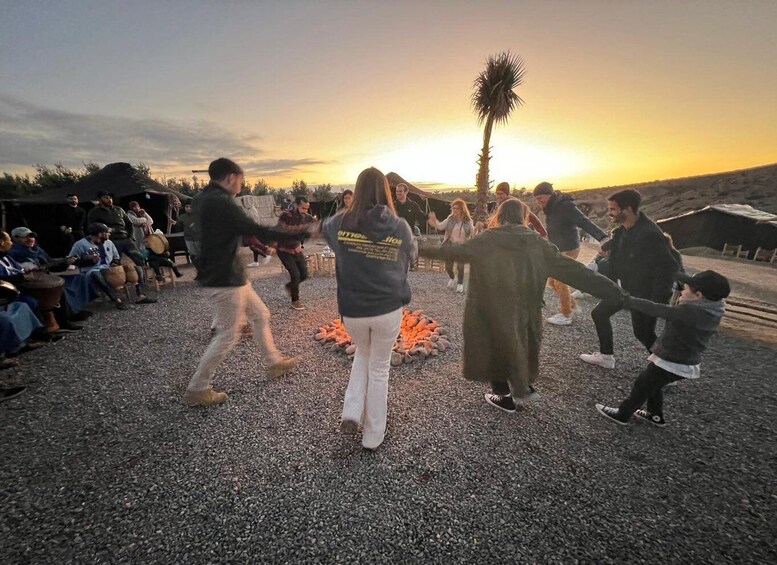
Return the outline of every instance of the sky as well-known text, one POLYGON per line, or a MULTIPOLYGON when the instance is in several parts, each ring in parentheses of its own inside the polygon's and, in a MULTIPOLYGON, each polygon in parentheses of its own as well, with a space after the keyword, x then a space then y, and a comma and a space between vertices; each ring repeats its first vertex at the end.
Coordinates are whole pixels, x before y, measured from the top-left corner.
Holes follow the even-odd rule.
POLYGON ((775 0, 483 1, 434 0, 202 1, 194 0, 72 1, 0 0, 0 171, 27 174, 35 163, 79 168, 83 163, 144 162, 155 176, 189 177, 216 157, 227 156, 241 164, 252 182, 262 177, 272 187, 289 187, 295 178, 316 184, 351 185, 363 168, 374 166, 426 188, 473 187, 483 133, 470 104, 473 83, 488 57, 507 50, 525 60, 526 76, 517 92, 524 102, 492 135, 491 179, 521 187, 547 180, 562 189, 582 189, 733 170, 777 162, 777 44, 773 31, 777 10, 775 0))

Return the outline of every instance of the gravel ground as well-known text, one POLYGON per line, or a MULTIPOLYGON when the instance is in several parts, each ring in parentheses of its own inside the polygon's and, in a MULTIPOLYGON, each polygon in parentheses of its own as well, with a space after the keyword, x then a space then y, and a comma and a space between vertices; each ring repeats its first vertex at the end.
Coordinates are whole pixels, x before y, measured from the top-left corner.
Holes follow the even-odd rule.
MULTIPOLYGON (((281 380, 267 380, 258 347, 244 339, 217 374, 215 385, 231 394, 224 407, 189 409, 179 402, 186 384, 208 340, 210 315, 201 291, 190 283, 163 290, 160 303, 120 313, 103 305, 82 332, 22 357, 21 367, 2 374, 3 382, 29 384, 28 394, 0 405, 2 465, 1 563, 441 562, 644 563, 777 563, 775 528, 777 522, 775 349, 721 335, 705 358, 702 380, 672 388, 666 398, 667 429, 635 424, 623 429, 604 420, 592 409, 595 401, 619 401, 646 360, 623 313, 615 319, 619 366, 614 372, 587 366, 576 360, 579 353, 596 348, 595 331, 587 315, 593 302, 582 302, 584 314, 573 327, 546 329, 538 400, 527 412, 507 415, 484 404, 485 386, 464 381, 460 375, 462 297, 444 290, 445 274, 412 272, 413 307, 423 309, 451 330, 453 347, 443 356, 393 370, 389 398, 389 427, 385 444, 373 454, 338 433, 338 418, 350 364, 344 357, 333 356, 312 340, 311 330, 336 317, 333 278, 315 278, 303 284, 304 312, 291 311, 279 276, 253 281, 270 308, 276 341, 285 353, 304 355, 302 366, 281 380)), ((557 301, 548 294, 548 315, 557 301)))

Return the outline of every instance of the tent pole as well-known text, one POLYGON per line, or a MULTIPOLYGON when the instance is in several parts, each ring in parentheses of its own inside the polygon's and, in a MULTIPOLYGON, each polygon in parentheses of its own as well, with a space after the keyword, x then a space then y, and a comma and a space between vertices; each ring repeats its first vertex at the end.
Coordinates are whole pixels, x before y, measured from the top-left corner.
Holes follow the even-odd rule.
POLYGON ((7 221, 6 214, 6 206, 5 202, 0 202, 0 206, 2 210, 2 223, 1 221, 3 231, 7 231, 6 225, 7 221))

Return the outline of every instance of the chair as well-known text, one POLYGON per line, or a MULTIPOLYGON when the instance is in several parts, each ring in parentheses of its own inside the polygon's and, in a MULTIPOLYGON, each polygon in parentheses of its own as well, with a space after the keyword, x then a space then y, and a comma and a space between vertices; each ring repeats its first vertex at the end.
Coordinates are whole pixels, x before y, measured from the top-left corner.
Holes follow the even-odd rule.
POLYGON ((747 258, 749 254, 749 250, 742 250, 742 246, 740 243, 739 245, 724 243, 724 247, 721 253, 722 256, 730 255, 730 256, 738 258, 742 257, 747 258))
POLYGON ((764 261, 773 264, 777 259, 777 249, 766 249, 758 247, 756 251, 752 260, 755 262, 758 261, 764 261))

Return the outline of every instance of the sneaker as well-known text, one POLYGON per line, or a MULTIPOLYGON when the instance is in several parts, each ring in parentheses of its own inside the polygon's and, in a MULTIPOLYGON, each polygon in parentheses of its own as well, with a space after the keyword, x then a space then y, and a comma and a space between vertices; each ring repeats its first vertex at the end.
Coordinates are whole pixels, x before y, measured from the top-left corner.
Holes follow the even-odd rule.
POLYGON ((273 378, 280 377, 298 365, 300 358, 298 357, 290 357, 288 358, 284 358, 268 367, 268 375, 273 378))
POLYGON ((593 365, 597 365, 607 369, 614 369, 615 365, 614 356, 600 353, 599 352, 588 354, 582 354, 579 356, 580 360, 593 365))
POLYGON ((507 413, 514 413, 517 409, 512 397, 508 395, 504 396, 491 393, 486 393, 484 397, 487 403, 507 413))
POLYGON ((456 292, 460 294, 464 293, 464 288, 463 284, 457 284, 456 288, 456 292))
POLYGON ((599 414, 619 425, 624 426, 628 425, 628 421, 624 421, 618 417, 618 409, 613 407, 607 406, 597 403, 595 407, 599 414))
POLYGON ((260 265, 260 263, 258 262, 252 262, 247 264, 247 267, 251 268, 255 267, 259 267, 260 265))
POLYGON ((302 301, 296 300, 298 301, 294 301, 291 303, 291 307, 296 310, 304 310, 305 306, 300 302, 302 301))
POLYGON ((358 424, 355 420, 343 419, 340 424, 340 429, 343 434, 349 435, 353 435, 357 433, 358 429, 358 424))
POLYGON ((116 308, 119 310, 127 310, 130 308, 129 307, 126 303, 122 302, 116 302, 116 308))
POLYGON ((644 421, 652 424, 659 427, 665 427, 666 423, 662 415, 652 414, 644 409, 640 409, 635 411, 634 415, 644 421))
POLYGON ((571 325, 573 320, 572 316, 566 316, 561 313, 559 313, 546 319, 548 323, 559 326, 566 326, 571 325))
POLYGON ((452 290, 456 285, 456 281, 454 278, 450 278, 447 284, 447 289, 452 290))
POLYGON ((187 390, 184 396, 184 402, 189 406, 207 406, 223 404, 228 398, 227 393, 215 391, 211 388, 200 391, 191 391, 187 390))
POLYGON ((586 294, 579 290, 575 290, 571 293, 571 297, 577 300, 584 298, 586 294))
POLYGON ((136 302, 136 304, 150 304, 157 303, 157 299, 151 298, 147 296, 143 295, 142 294, 136 302))
POLYGON ((26 390, 26 386, 17 386, 13 387, 0 389, 0 402, 12 399, 21 394, 26 390))

